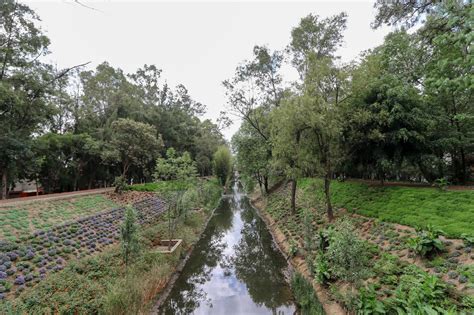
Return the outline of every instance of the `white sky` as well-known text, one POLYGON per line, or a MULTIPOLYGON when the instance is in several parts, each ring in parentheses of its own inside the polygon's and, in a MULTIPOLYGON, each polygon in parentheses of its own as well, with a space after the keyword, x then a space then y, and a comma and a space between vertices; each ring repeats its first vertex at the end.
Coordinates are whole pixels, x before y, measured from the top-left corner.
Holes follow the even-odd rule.
MULTIPOLYGON (((221 81, 231 78, 238 63, 252 57, 252 49, 255 44, 266 44, 272 49, 282 49, 289 43, 291 29, 298 25, 300 19, 311 12, 325 17, 344 11, 348 14, 348 25, 345 35, 345 43, 339 52, 345 62, 357 57, 361 51, 374 47, 382 43, 384 37, 388 32, 387 27, 375 31, 369 28, 374 16, 373 1, 357 1, 253 2, 245 1, 239 2, 223 1, 219 2, 177 1, 170 2, 154 1, 81 1, 99 10, 92 10, 76 4, 71 0, 42 1, 36 0, 24 0, 42 19, 41 26, 51 40, 49 60, 62 68, 90 61, 89 70, 104 61, 129 73, 146 64, 154 64, 163 70, 162 76, 172 86, 182 83, 187 87, 192 97, 207 106, 208 112, 205 117, 215 120, 221 110, 225 109, 226 100, 221 81)), ((238 128, 239 121, 223 132, 228 140, 238 128)), ((295 77, 295 73, 287 69, 286 76, 290 78, 295 77)))

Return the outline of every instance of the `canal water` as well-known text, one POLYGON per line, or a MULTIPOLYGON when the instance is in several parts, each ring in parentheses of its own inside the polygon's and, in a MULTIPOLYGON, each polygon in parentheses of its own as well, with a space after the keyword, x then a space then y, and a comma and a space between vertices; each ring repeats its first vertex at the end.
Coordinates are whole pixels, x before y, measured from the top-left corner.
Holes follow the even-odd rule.
POLYGON ((275 246, 265 224, 256 213, 254 208, 250 205, 249 200, 243 193, 239 182, 235 182, 232 194, 224 196, 209 223, 202 237, 196 245, 182 273, 177 280, 167 299, 160 309, 160 314, 285 314, 296 314, 296 308, 293 303, 291 291, 285 280, 285 275, 287 271, 287 264, 284 258, 275 246))

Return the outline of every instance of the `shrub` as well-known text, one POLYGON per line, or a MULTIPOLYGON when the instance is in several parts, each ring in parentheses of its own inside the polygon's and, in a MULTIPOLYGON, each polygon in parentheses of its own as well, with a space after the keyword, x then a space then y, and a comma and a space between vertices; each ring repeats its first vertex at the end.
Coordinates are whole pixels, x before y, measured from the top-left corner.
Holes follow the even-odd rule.
POLYGON ((135 254, 139 252, 138 227, 136 223, 136 215, 135 211, 132 207, 128 206, 125 211, 125 216, 124 221, 121 227, 121 242, 122 256, 125 264, 127 267, 130 260, 131 255, 135 254))
POLYGON ((446 191, 448 186, 450 184, 446 178, 439 178, 434 181, 433 186, 437 188, 441 191, 446 191))
POLYGON ((127 184, 125 178, 122 176, 117 176, 119 177, 115 177, 114 184, 113 184, 115 188, 115 193, 121 194, 122 193, 127 189, 127 184))
POLYGON ((365 278, 369 275, 368 265, 369 263, 369 257, 367 256, 368 248, 365 242, 359 239, 355 233, 354 228, 351 222, 347 220, 343 220, 338 223, 333 231, 329 235, 329 244, 326 251, 325 256, 330 267, 331 278, 332 277, 352 282, 365 278))
POLYGON ((431 256, 432 255, 443 250, 444 246, 443 242, 439 238, 440 235, 444 234, 442 230, 436 229, 431 225, 428 225, 426 230, 422 230, 418 232, 418 235, 414 238, 408 240, 408 244, 409 248, 419 255, 423 257, 431 256))
POLYGON ((330 275, 330 270, 327 259, 323 253, 320 253, 316 258, 314 261, 313 265, 313 269, 314 275, 318 282, 322 284, 327 284, 330 278, 331 274, 330 275))
POLYGON ((297 303, 301 309, 301 314, 306 315, 316 315, 325 314, 322 306, 320 302, 316 296, 313 288, 310 282, 308 282, 301 274, 297 273, 293 277, 291 283, 291 287, 295 298, 297 303))

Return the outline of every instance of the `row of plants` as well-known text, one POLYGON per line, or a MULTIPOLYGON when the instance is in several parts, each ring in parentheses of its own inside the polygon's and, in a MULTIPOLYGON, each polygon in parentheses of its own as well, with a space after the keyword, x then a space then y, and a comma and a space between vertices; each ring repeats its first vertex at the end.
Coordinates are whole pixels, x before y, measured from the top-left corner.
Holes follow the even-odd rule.
MULTIPOLYGON (((472 295, 460 293, 453 283, 443 281, 440 274, 436 275, 412 264, 403 255, 391 255, 384 245, 390 243, 389 232, 393 232, 383 221, 375 229, 385 236, 383 242, 377 238, 370 240, 361 237, 362 229, 367 222, 365 218, 353 217, 349 214, 338 213, 338 219, 332 223, 328 222, 325 215, 317 209, 324 209, 324 206, 311 207, 322 202, 302 189, 298 191, 299 206, 295 215, 290 215, 287 199, 288 190, 285 188, 269 196, 266 210, 275 220, 289 242, 290 255, 297 255, 304 258, 315 280, 327 288, 333 298, 346 308, 350 313, 371 314, 435 314, 468 313, 474 306, 472 295)), ((398 242, 401 249, 419 260, 426 261, 435 258, 444 251, 445 241, 440 238, 443 232, 431 227, 398 242)), ((473 269, 466 265, 459 264, 458 269, 469 281, 474 275, 467 276, 473 269)), ((470 245, 466 239, 464 245, 470 245)))
MULTIPOLYGON (((120 237, 120 225, 124 220, 125 208, 121 207, 81 218, 74 221, 58 225, 48 230, 40 230, 28 235, 24 235, 16 242, 0 241, 0 299, 11 296, 18 296, 27 287, 31 287, 42 281, 51 273, 63 270, 67 261, 87 256, 102 251, 109 245, 117 242, 120 237)), ((153 197, 134 204, 138 214, 137 221, 140 225, 151 224, 166 210, 165 203, 159 198, 153 197)))
POLYGON ((72 220, 76 218, 89 215, 110 209, 118 205, 100 194, 96 195, 82 196, 67 199, 37 202, 24 202, 20 205, 4 205, 0 207, 0 239, 5 239, 13 242, 23 235, 34 232, 34 230, 43 230, 48 229, 67 220, 72 220))
MULTIPOLYGON (((173 233, 183 240, 184 245, 171 254, 158 253, 156 246, 158 240, 169 237, 169 215, 159 215, 156 220, 148 221, 151 214, 147 212, 152 201, 147 199, 135 205, 135 209, 127 206, 123 213, 125 217, 118 226, 117 238, 120 242, 107 247, 102 252, 72 260, 60 271, 56 272, 15 298, 0 302, 0 314, 43 314, 47 313, 104 314, 132 314, 147 312, 166 283, 182 255, 189 245, 196 241, 211 210, 216 206, 219 199, 208 197, 220 195, 222 189, 213 180, 204 184, 207 196, 198 195, 196 187, 188 191, 195 191, 187 194, 188 201, 184 201, 184 193, 180 198, 181 208, 186 207, 185 215, 174 216, 173 233)), ((161 207, 161 213, 169 207, 161 207)))

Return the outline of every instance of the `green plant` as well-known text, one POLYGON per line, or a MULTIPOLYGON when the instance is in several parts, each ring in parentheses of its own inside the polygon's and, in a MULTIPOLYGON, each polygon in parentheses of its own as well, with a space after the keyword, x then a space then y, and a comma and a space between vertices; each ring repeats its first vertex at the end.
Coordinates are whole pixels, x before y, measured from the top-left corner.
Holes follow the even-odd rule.
POLYGON ((303 229, 304 237, 304 244, 306 251, 310 251, 314 249, 313 239, 314 233, 314 228, 312 223, 314 219, 314 215, 310 209, 306 209, 304 210, 303 219, 303 225, 304 231, 303 229))
POLYGON ((474 237, 472 236, 468 236, 470 235, 464 233, 462 234, 461 235, 461 239, 462 237, 465 246, 474 246, 474 237))
POLYGON ((369 259, 367 252, 368 252, 368 247, 366 243, 358 238, 354 230, 354 227, 349 220, 342 220, 337 223, 334 229, 329 235, 329 244, 325 253, 330 269, 331 277, 352 282, 365 278, 370 274, 368 269, 369 259))
POLYGON ((298 246, 296 242, 291 238, 289 242, 289 253, 290 257, 295 257, 298 251, 298 246))
POLYGON ((444 245, 439 236, 445 234, 440 230, 435 228, 429 224, 425 230, 418 231, 417 236, 407 241, 407 244, 411 250, 423 257, 431 256, 432 255, 443 250, 444 249, 444 245))
POLYGON ((386 314, 386 311, 384 303, 378 299, 376 291, 374 285, 369 285, 368 287, 364 287, 360 289, 359 294, 357 306, 357 314, 369 315, 376 314, 386 314))
POLYGON ((115 193, 122 194, 127 188, 127 183, 124 177, 122 176, 116 176, 113 184, 115 188, 115 193))
POLYGON ((295 298, 297 303, 300 307, 302 315, 324 315, 325 313, 323 308, 315 293, 311 283, 306 280, 301 274, 295 273, 292 279, 291 283, 291 287, 295 298))
POLYGON ((315 277, 319 283, 323 284, 327 284, 330 279, 331 275, 330 270, 327 259, 323 253, 319 253, 313 263, 313 272, 315 277))
POLYGON ((123 260, 126 266, 128 266, 131 256, 138 253, 140 249, 138 234, 138 226, 136 222, 136 215, 135 211, 132 207, 128 206, 125 211, 125 216, 124 221, 121 227, 121 244, 122 254, 123 260))
POLYGON ((446 191, 448 186, 450 184, 446 178, 439 178, 434 181, 433 186, 437 188, 441 191, 446 191))
POLYGON ((410 266, 404 269, 405 274, 401 276, 398 286, 394 292, 394 297, 388 298, 385 303, 388 312, 396 312, 399 314, 456 314, 456 307, 451 299, 449 299, 449 293, 446 284, 435 275, 431 275, 421 270, 415 266, 410 266))

